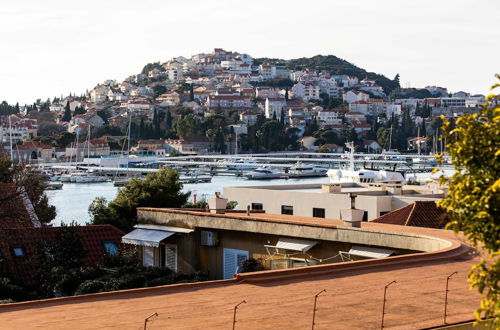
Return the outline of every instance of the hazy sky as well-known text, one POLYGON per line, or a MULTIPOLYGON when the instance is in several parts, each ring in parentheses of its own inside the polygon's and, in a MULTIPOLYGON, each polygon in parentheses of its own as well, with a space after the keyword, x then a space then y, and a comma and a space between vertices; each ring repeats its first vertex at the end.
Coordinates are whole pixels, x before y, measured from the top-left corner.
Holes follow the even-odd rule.
POLYGON ((190 0, 178 1, 168 0, 158 1, 98 0, 74 1, 44 0, 2 0, 0 4, 0 99, 10 102, 31 103, 38 98, 46 99, 71 92, 80 94, 106 79, 116 79, 120 81, 129 75, 139 72, 146 63, 154 61, 165 61, 175 56, 211 52, 214 47, 247 53, 255 57, 278 57, 287 59, 320 54, 332 54, 345 59, 367 70, 383 74, 391 78, 399 72, 403 86, 422 87, 429 85, 445 86, 451 91, 463 90, 485 94, 494 80, 493 74, 500 71, 500 0, 443 0, 437 1, 371 0, 285 1, 265 0, 230 1, 190 0))

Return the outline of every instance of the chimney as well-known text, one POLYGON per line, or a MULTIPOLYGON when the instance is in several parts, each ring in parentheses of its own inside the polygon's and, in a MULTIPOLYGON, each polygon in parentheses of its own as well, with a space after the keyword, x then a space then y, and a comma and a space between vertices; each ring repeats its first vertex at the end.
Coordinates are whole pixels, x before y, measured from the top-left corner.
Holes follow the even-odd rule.
POLYGON ((341 191, 341 187, 342 187, 340 183, 332 183, 328 184, 322 184, 321 189, 322 187, 322 193, 340 193, 341 191))
POLYGON ((341 209, 341 218, 343 221, 345 226, 348 227, 360 228, 363 217, 365 211, 360 209, 356 209, 355 206, 355 199, 358 195, 354 193, 349 193, 349 196, 351 200, 351 208, 349 209, 341 209))
POLYGON ((228 199, 222 198, 219 191, 215 193, 216 197, 214 198, 209 198, 208 201, 208 208, 209 206, 210 213, 217 214, 225 214, 225 212, 227 205, 228 199))

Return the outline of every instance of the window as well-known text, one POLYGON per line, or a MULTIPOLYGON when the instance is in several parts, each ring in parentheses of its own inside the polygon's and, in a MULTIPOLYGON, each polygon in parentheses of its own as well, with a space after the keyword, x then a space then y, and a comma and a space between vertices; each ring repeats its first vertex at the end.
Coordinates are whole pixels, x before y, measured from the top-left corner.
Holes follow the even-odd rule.
POLYGON ((281 214, 289 215, 293 215, 293 206, 283 205, 281 207, 281 214))
POLYGON ((167 244, 169 245, 165 245, 165 267, 166 267, 175 272, 177 272, 177 245, 167 244))
POLYGON ((251 209, 254 210, 263 210, 263 204, 261 203, 252 203, 251 205, 251 209))
POLYGON ((20 258, 24 258, 25 256, 25 252, 23 248, 19 247, 13 247, 12 250, 15 257, 20 258))
POLYGON ((116 243, 111 241, 104 241, 103 243, 107 254, 112 255, 116 255, 118 251, 118 248, 116 243))
POLYGON ((325 209, 323 208, 313 208, 313 217, 324 218, 325 218, 325 209))

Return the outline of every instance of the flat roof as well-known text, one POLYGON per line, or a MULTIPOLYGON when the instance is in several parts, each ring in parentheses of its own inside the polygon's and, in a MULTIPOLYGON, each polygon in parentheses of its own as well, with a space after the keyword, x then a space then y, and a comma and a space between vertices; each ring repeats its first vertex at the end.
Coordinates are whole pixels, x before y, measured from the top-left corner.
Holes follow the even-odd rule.
MULTIPOLYGON (((365 260, 290 269, 241 274, 230 280, 225 280, 173 285, 52 299, 30 302, 0 305, 0 324, 7 328, 64 329, 71 328, 86 329, 107 328, 126 329, 143 327, 145 318, 154 313, 160 314, 150 324, 152 328, 199 329, 216 329, 232 327, 233 306, 245 299, 246 304, 240 305, 237 316, 237 328, 242 329, 274 329, 278 328, 303 329, 310 326, 314 295, 324 289, 328 290, 319 297, 316 315, 317 329, 340 329, 379 328, 384 286, 394 280, 398 281, 388 289, 385 322, 387 328, 420 328, 440 325, 443 321, 443 308, 446 277, 455 271, 459 272, 450 281, 447 319, 449 323, 473 319, 472 311, 479 306, 479 297, 477 293, 468 289, 467 275, 472 265, 478 262, 478 258, 470 254, 470 249, 454 233, 441 230, 374 223, 362 223, 363 230, 426 236, 450 242, 449 246, 438 251, 420 253, 373 260, 365 260)), ((294 224, 333 228, 342 226, 341 221, 336 220, 257 213, 248 216, 244 213, 213 214, 201 212, 167 209, 141 209, 161 212, 178 213, 294 224)))
MULTIPOLYGON (((316 193, 327 193, 322 191, 322 185, 327 185, 330 183, 315 183, 313 184, 301 184, 279 185, 267 185, 245 186, 238 186, 226 187, 223 189, 267 190, 274 191, 293 192, 316 193)), ((382 196, 391 188, 390 184, 386 186, 389 188, 385 190, 379 185, 373 185, 361 183, 341 183, 341 191, 330 193, 333 194, 346 194, 353 192, 361 193, 362 195, 373 196, 382 196)), ((431 195, 437 197, 442 195, 442 193, 433 193, 431 189, 425 186, 401 185, 403 192, 402 196, 416 196, 425 195, 430 197, 431 195)))

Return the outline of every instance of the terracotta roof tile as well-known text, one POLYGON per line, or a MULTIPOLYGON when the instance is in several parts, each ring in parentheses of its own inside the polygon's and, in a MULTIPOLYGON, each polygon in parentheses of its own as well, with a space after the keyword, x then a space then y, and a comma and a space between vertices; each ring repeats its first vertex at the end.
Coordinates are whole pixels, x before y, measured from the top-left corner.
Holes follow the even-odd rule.
POLYGON ((447 213, 442 209, 438 208, 434 201, 417 201, 415 202, 381 216, 371 222, 410 226, 424 227, 433 228, 443 228, 448 221, 447 213))
MULTIPOLYGON (((28 284, 33 284, 37 282, 36 276, 38 267, 38 249, 40 243, 53 241, 56 237, 61 227, 43 227, 35 228, 0 229, 0 256, 7 264, 8 272, 12 277, 28 284), (21 259, 13 257, 12 247, 19 247, 24 249, 25 257, 21 259)), ((104 245, 105 241, 114 242, 118 247, 121 246, 121 238, 124 233, 110 225, 80 226, 80 235, 85 253, 84 264, 88 266, 94 266, 100 263, 106 251, 104 245)))

